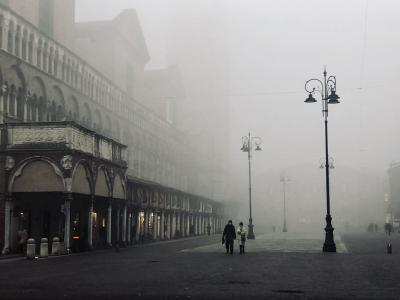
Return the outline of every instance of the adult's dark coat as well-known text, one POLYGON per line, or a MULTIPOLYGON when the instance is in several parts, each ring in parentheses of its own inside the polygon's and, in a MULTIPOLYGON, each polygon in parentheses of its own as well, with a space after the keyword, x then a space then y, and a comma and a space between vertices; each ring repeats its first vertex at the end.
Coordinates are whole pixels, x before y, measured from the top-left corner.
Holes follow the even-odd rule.
POLYGON ((227 241, 231 241, 236 239, 236 232, 235 228, 233 224, 227 224, 224 229, 223 234, 223 239, 225 239, 227 241))

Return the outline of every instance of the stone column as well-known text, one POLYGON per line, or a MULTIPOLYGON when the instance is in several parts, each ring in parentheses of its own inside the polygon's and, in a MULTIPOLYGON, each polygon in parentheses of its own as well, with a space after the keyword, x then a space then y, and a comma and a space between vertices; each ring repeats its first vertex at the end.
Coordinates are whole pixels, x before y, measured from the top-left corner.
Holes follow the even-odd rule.
POLYGON ((153 233, 153 239, 156 240, 158 239, 157 229, 158 221, 157 213, 155 210, 153 213, 153 230, 152 235, 153 233))
POLYGON ((120 244, 121 238, 121 224, 120 226, 121 218, 121 211, 120 204, 118 204, 116 215, 116 221, 115 219, 116 225, 116 239, 115 243, 118 245, 120 244))
POLYGON ((11 198, 7 198, 5 202, 5 208, 4 233, 4 247, 2 251, 2 254, 9 254, 11 250, 11 217, 14 203, 13 203, 11 198))
POLYGON ((70 251, 71 233, 70 225, 71 221, 71 211, 70 213, 71 207, 71 203, 73 199, 72 194, 70 193, 65 193, 64 196, 64 212, 65 216, 64 231, 64 242, 65 248, 68 252, 70 251))
POLYGON ((147 241, 148 237, 149 221, 149 211, 147 208, 144 213, 145 213, 144 222, 144 239, 146 239, 147 241))
POLYGON ((136 220, 136 224, 135 241, 138 242, 139 242, 140 238, 141 230, 141 226, 140 213, 142 212, 138 211, 136 215, 137 216, 136 220))
POLYGON ((5 24, 5 20, 3 20, 2 26, 1 31, 2 29, 1 44, 1 49, 5 50, 6 52, 8 49, 8 32, 9 28, 7 24, 5 24))
POLYGON ((93 249, 93 207, 94 201, 93 196, 91 196, 89 201, 88 216, 88 239, 87 241, 88 245, 88 249, 91 250, 93 249))
POLYGON ((181 213, 180 218, 180 227, 181 237, 185 237, 186 236, 185 225, 185 217, 184 213, 181 213))
MULTIPOLYGON (((4 108, 3 102, 4 94, 0 95, 0 123, 1 125, 4 121, 4 115, 3 106, 4 108)), ((1 85, 0 84, 0 89, 2 89, 1 85)))
POLYGON ((164 210, 161 211, 160 222, 160 239, 163 240, 165 239, 165 221, 164 210))
POLYGON ((15 52, 15 32, 12 32, 11 35, 12 37, 10 41, 11 43, 7 45, 7 49, 8 47, 7 51, 12 54, 16 53, 15 52))
POLYGON ((123 205, 122 228, 122 236, 121 241, 122 239, 122 245, 125 246, 126 246, 127 226, 127 208, 126 204, 123 205))
POLYGON ((202 235, 203 233, 203 217, 202 213, 199 217, 199 234, 202 235))
POLYGON ((132 213, 130 212, 127 217, 128 218, 127 227, 127 244, 130 245, 131 245, 132 240, 131 238, 132 232, 131 234, 132 224, 132 213))
POLYGON ((195 229, 194 231, 195 235, 198 235, 198 217, 196 214, 194 217, 194 225, 195 229))
POLYGON ((202 213, 200 216, 200 234, 203 235, 204 233, 204 216, 202 213))
POLYGON ((199 223, 200 235, 203 235, 204 233, 204 217, 202 213, 201 214, 199 217, 199 223))
POLYGON ((181 236, 180 225, 181 224, 180 219, 180 213, 178 213, 180 212, 176 213, 175 217, 176 219, 176 232, 179 232, 178 238, 179 237, 181 236))
POLYGON ((169 211, 167 214, 167 229, 166 233, 168 241, 170 238, 171 240, 171 215, 169 211))
POLYGON ((107 220, 107 242, 108 246, 112 247, 112 203, 110 199, 109 201, 108 211, 107 220))
POLYGON ((22 103, 23 111, 23 121, 26 122, 27 122, 28 118, 28 111, 27 107, 28 108, 26 96, 23 97, 26 99, 23 99, 23 105, 22 103))
POLYGON ((186 215, 186 236, 190 236, 190 223, 191 225, 190 220, 190 216, 188 215, 186 215))
POLYGON ((171 213, 171 235, 170 233, 171 239, 173 239, 175 238, 176 230, 176 222, 175 213, 173 213, 175 212, 171 213))
POLYGON ((185 225, 186 224, 185 221, 185 215, 183 211, 180 215, 180 225, 181 237, 185 237, 186 236, 185 225))

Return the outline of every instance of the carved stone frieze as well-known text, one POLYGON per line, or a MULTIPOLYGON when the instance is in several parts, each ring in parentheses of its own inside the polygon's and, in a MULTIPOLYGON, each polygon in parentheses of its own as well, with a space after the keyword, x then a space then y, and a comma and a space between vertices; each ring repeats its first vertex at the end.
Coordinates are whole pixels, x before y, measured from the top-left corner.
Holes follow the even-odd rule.
POLYGON ((71 155, 67 155, 63 156, 60 162, 62 166, 65 170, 68 170, 72 169, 73 164, 72 163, 72 159, 73 159, 71 155))
POLYGON ((34 127, 30 128, 26 127, 22 127, 18 128, 14 128, 10 129, 11 133, 11 144, 18 145, 22 144, 39 143, 60 143, 66 141, 66 130, 63 128, 39 127, 34 127))
POLYGON ((72 149, 74 149, 91 154, 93 154, 93 136, 77 129, 73 128, 72 130, 71 128, 70 141, 70 145, 72 149))

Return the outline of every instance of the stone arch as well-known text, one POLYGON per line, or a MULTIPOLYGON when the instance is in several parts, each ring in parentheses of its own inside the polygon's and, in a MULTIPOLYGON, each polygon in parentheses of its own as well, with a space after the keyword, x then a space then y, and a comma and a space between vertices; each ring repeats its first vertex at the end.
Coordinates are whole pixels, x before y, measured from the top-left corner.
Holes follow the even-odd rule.
POLYGON ((90 167, 86 161, 82 160, 75 165, 75 166, 72 173, 72 192, 75 193, 84 194, 88 195, 92 194, 93 186, 93 178, 92 173, 90 167))
POLYGON ((94 195, 97 196, 105 197, 109 197, 111 193, 110 192, 110 182, 108 173, 104 166, 100 166, 97 173, 94 191, 94 195))
POLYGON ((68 98, 67 105, 67 111, 68 119, 71 120, 79 122, 79 105, 77 100, 75 96, 73 95, 72 95, 68 98))
POLYGON ((36 94, 37 98, 42 97, 45 99, 47 98, 46 94, 46 90, 44 82, 39 76, 34 76, 30 81, 28 85, 28 90, 32 96, 36 94))
POLYGON ((10 177, 8 189, 9 193, 18 192, 61 192, 65 191, 65 181, 62 172, 52 160, 48 158, 39 156, 29 158, 16 165, 14 173, 10 177))
POLYGON ((20 51, 21 45, 22 30, 20 25, 18 24, 17 23, 16 30, 14 37, 14 53, 17 57, 21 55, 20 51))
POLYGON ((35 37, 33 33, 30 33, 29 37, 28 54, 28 61, 32 63, 33 61, 33 52, 35 40, 35 37))
POLYGON ((28 32, 26 28, 23 28, 22 33, 21 43, 21 47, 22 53, 21 51, 21 56, 23 60, 27 60, 27 54, 28 36, 28 32))
POLYGON ((64 96, 61 90, 58 86, 53 86, 49 94, 50 106, 48 109, 49 115, 49 121, 61 121, 65 120, 66 110, 64 96))
POLYGON ((42 49, 43 43, 42 38, 39 38, 37 44, 38 42, 36 52, 37 59, 37 63, 36 64, 38 68, 41 68, 42 64, 42 49))
POLYGON ((116 174, 113 184, 113 192, 112 197, 116 199, 124 199, 126 198, 125 189, 125 183, 121 176, 118 174, 116 174))
POLYGON ((13 45, 14 43, 13 36, 15 29, 14 22, 11 20, 10 19, 8 26, 8 38, 7 36, 8 41, 7 46, 8 44, 8 49, 7 49, 9 53, 13 53, 13 45))
POLYGON ((44 116, 46 109, 46 103, 45 99, 47 98, 45 85, 43 81, 40 77, 36 76, 30 80, 27 88, 29 97, 28 96, 27 111, 28 120, 33 121, 40 121, 44 120, 44 116))
POLYGON ((5 84, 8 88, 6 93, 6 97, 8 97, 8 104, 7 111, 10 116, 16 117, 22 120, 23 118, 23 109, 25 98, 26 85, 26 81, 24 75, 18 66, 13 65, 6 71, 5 75, 5 84))
POLYGON ((7 72, 5 72, 4 77, 10 86, 14 84, 16 87, 20 87, 24 89, 26 88, 26 80, 24 75, 20 68, 16 65, 12 65, 12 66, 8 68, 7 72))

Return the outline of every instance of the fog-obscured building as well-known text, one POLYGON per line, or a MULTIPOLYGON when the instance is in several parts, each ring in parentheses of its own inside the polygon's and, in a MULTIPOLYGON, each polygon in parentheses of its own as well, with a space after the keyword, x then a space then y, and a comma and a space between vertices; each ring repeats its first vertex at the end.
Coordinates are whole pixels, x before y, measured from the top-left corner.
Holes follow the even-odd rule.
POLYGON ((388 171, 389 183, 389 187, 390 191, 388 199, 388 213, 390 214, 392 221, 397 223, 397 226, 400 222, 400 164, 398 163, 392 163, 389 168, 388 171))
POLYGON ((167 39, 167 48, 168 54, 167 59, 170 64, 179 66, 182 79, 185 89, 186 97, 177 100, 177 127, 189 134, 194 149, 201 158, 201 181, 198 186, 198 190, 206 189, 210 197, 223 200, 227 198, 227 189, 229 141, 229 101, 227 93, 229 82, 229 54, 227 40, 226 24, 224 20, 224 5, 217 1, 207 1, 191 2, 179 0, 170 1, 169 21, 168 28, 170 35, 167 39))
POLYGON ((42 238, 61 238, 63 249, 76 251, 130 244, 146 240, 162 240, 204 234, 209 224, 214 233, 222 227, 222 205, 205 190, 198 189, 197 179, 199 159, 191 148, 188 136, 176 126, 174 106, 163 93, 171 91, 176 99, 180 97, 182 87, 173 88, 169 76, 157 72, 145 73, 145 65, 150 59, 135 10, 126 10, 112 20, 79 24, 74 23, 74 1, 48 0, 27 1, 9 0, 0 3, 0 125, 0 246, 5 254, 18 249, 18 238, 23 230, 38 241, 42 238))

